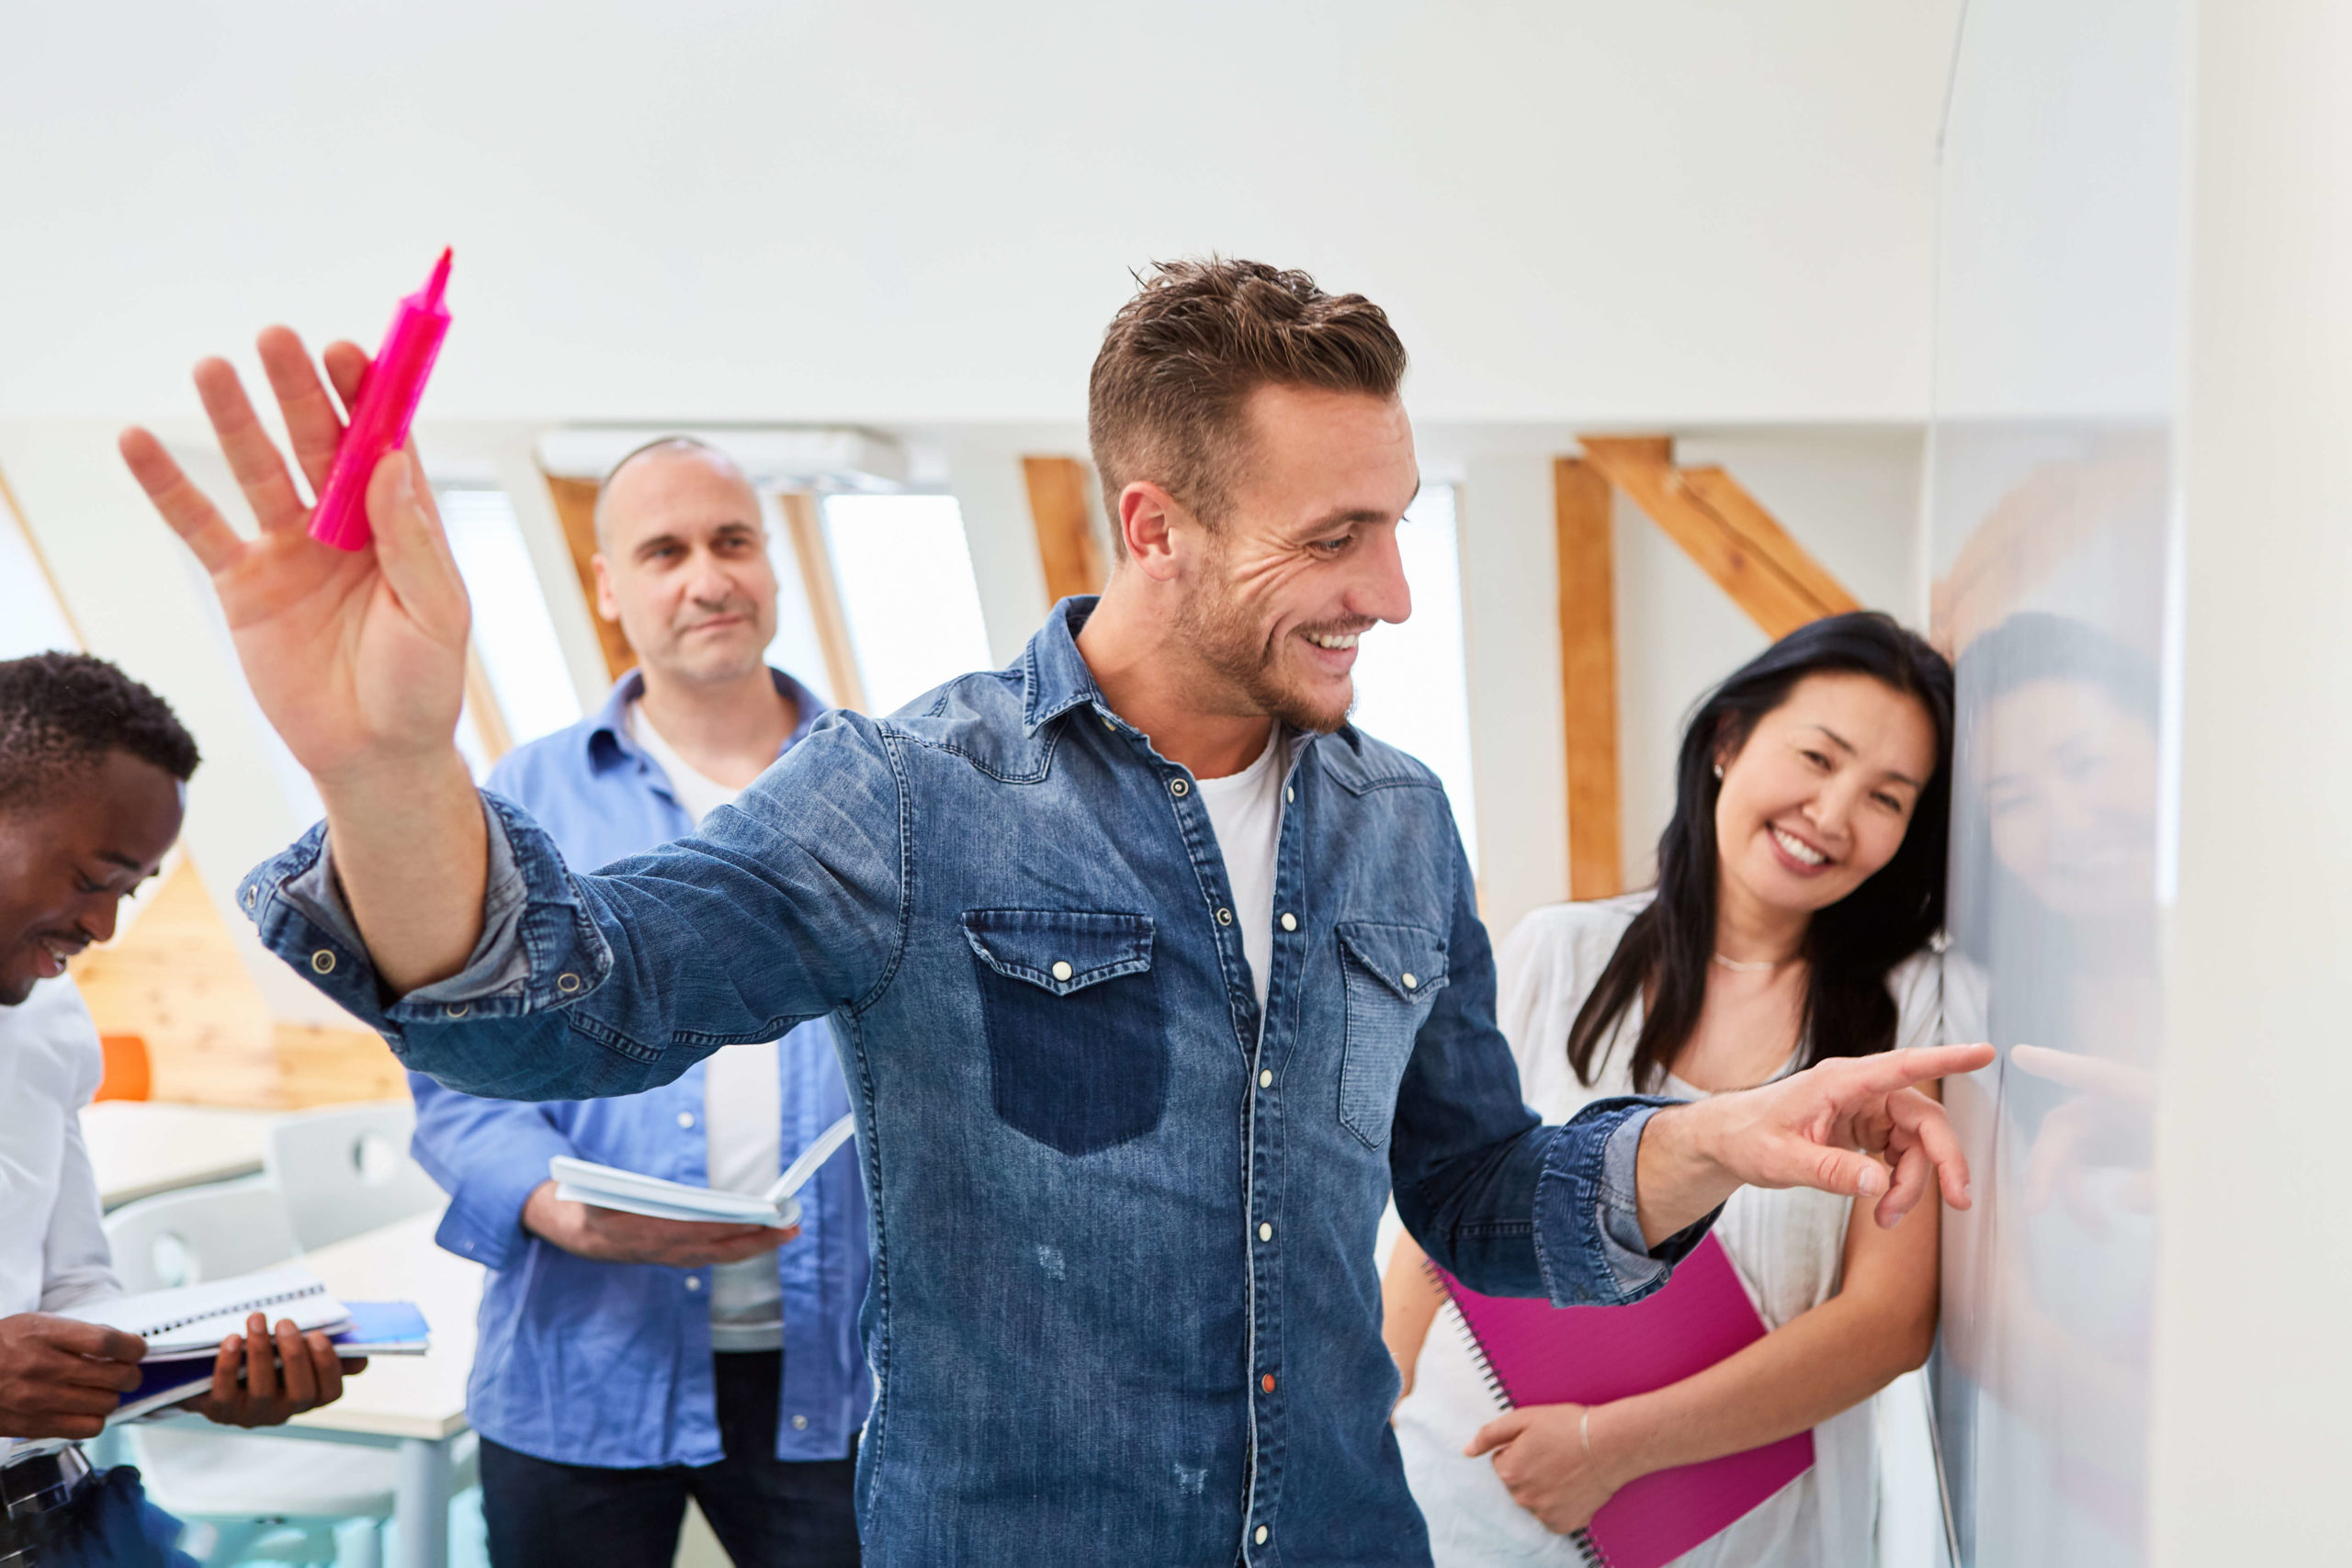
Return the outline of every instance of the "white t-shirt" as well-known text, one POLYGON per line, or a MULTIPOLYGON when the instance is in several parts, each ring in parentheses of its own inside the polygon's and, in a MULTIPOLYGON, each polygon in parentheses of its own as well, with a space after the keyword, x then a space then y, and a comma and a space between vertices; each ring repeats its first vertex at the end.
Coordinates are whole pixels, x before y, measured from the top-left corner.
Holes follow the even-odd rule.
MULTIPOLYGON (((1393 1422, 1410 1486, 1427 1521, 1437 1568, 1496 1568, 1518 1564, 1571 1568, 1586 1561, 1567 1538, 1555 1535, 1512 1500, 1487 1458, 1466 1459, 1461 1450, 1500 1406, 1471 1358, 1460 1314, 1448 1303, 1432 1322, 1416 1366, 1413 1390, 1396 1409, 1393 1422)), ((1643 1021, 1638 997, 1610 1035, 1594 1086, 1582 1085, 1566 1061, 1567 1033, 1634 915, 1652 897, 1645 893, 1615 899, 1539 908, 1514 929, 1498 956, 1498 1022, 1512 1047, 1526 1100, 1549 1122, 1565 1122, 1595 1099, 1634 1092, 1629 1058, 1643 1021)), ((1672 1568, 1834 1568, 1873 1562, 1879 1486, 1874 1401, 1864 1401, 1815 1428, 1815 1467, 1720 1534, 1676 1560, 1672 1568)), ((1728 1201, 1713 1229, 1767 1327, 1776 1329, 1838 1292, 1851 1201, 1815 1190, 1742 1188, 1728 1201)), ((1896 1049, 1935 1043, 1941 1021, 1941 970, 1933 953, 1920 953, 1893 969, 1887 982, 1899 1010, 1896 1049)), ((1656 1092, 1688 1100, 1706 1098, 1704 1092, 1669 1075, 1656 1092)))
POLYGON ((1240 773, 1219 778, 1196 780, 1202 804, 1208 812, 1225 863, 1261 1019, 1267 998, 1276 917, 1273 905, 1286 755, 1282 725, 1272 725, 1267 744, 1258 758, 1240 773))
MULTIPOLYGON (((707 1059, 705 1122, 708 1184, 713 1190, 752 1193, 765 1191, 780 1173, 782 1097, 777 1043, 722 1048, 707 1059)), ((781 1290, 775 1256, 766 1254, 713 1269, 710 1301, 714 1350, 748 1351, 776 1349, 782 1347, 781 1290)), ((695 770, 656 731, 635 701, 627 709, 626 725, 632 739, 662 767, 678 801, 698 824, 720 805, 730 804, 741 793, 695 770)))

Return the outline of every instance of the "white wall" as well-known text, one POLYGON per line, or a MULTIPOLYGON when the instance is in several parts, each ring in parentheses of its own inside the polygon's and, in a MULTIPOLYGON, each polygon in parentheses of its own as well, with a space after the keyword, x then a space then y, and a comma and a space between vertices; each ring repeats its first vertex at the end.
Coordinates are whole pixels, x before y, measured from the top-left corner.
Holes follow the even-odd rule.
POLYGON ((2352 1402, 2352 1342, 2344 1332, 2352 1239, 2344 1197, 2344 1111, 2352 1095, 2342 989, 2352 943, 2352 624, 2345 611, 2352 582, 2352 469, 2343 434, 2352 424, 2352 326, 2342 303, 2352 265, 2352 100, 2343 90, 2352 13, 2326 0, 2267 5, 2199 6, 2185 460, 2188 591, 2179 901, 2170 934, 2173 1029, 2157 1128, 2165 1236, 2160 1255, 2152 1531, 2155 1564, 2321 1562, 2343 1557, 2343 1413, 2352 1402))
POLYGON ((1417 355, 1413 401, 1425 419, 1710 421, 1918 418, 1925 410, 1931 144, 1958 0, 1485 4, 881 4, 863 6, 420 0, 387 10, 283 0, 213 8, 149 5, 17 7, 0 57, 0 180, 9 239, 0 256, 0 415, 151 416, 191 407, 185 372, 200 354, 240 349, 268 321, 369 343, 444 243, 455 243, 454 326, 429 406, 438 417, 910 421, 1080 418, 1085 367, 1135 265, 1211 249, 1301 265, 1387 305, 1417 355))

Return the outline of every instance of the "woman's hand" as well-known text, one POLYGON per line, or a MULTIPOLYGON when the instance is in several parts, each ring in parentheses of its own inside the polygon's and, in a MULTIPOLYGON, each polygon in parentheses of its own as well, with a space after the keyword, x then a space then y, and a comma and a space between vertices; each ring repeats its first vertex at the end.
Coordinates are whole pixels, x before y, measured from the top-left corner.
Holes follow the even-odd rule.
POLYGON ((1566 1534, 1585 1528, 1603 1505, 1632 1477, 1614 1473, 1588 1441, 1589 1407, 1572 1403, 1521 1408, 1505 1413, 1481 1428, 1464 1452, 1472 1458, 1491 1452, 1494 1470, 1515 1501, 1555 1533, 1566 1534))

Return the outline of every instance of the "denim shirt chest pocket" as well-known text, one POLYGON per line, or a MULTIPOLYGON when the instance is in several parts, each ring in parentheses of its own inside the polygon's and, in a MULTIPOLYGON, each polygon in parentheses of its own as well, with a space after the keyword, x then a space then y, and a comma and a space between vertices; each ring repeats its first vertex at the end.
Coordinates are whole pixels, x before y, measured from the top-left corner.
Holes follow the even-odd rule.
POLYGON ((1152 968, 1153 920, 1138 914, 975 908, 965 913, 961 923, 972 952, 989 1059, 993 1106, 1000 1119, 1017 1131, 1069 1156, 1087 1155, 1142 1136, 1159 1125, 1166 1105, 1170 1061, 1159 979, 1152 968))
POLYGON ((1369 1147, 1381 1148, 1390 1134, 1396 1096, 1418 1034, 1447 979, 1447 948, 1442 933, 1417 926, 1344 920, 1336 926, 1344 987, 1345 1028, 1339 1120, 1369 1147))

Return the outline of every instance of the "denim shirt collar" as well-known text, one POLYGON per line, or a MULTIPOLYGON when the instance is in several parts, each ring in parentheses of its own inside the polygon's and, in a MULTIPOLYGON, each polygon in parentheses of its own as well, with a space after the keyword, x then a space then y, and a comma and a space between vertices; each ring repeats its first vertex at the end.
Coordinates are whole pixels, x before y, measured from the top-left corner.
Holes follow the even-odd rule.
POLYGON ((1022 665, 1024 688, 1023 715, 1023 733, 1033 737, 1043 725, 1080 705, 1108 706, 1074 640, 1099 603, 1099 595, 1077 595, 1061 599, 1026 646, 1022 665))
MULTIPOLYGON (((642 698, 645 683, 642 668, 631 668, 616 681, 582 739, 589 773, 599 776, 625 761, 644 763, 651 761, 628 734, 625 717, 629 704, 642 698)), ((829 707, 802 683, 785 671, 770 667, 768 671, 778 693, 795 701, 799 720, 779 749, 778 757, 806 737, 829 707)))

